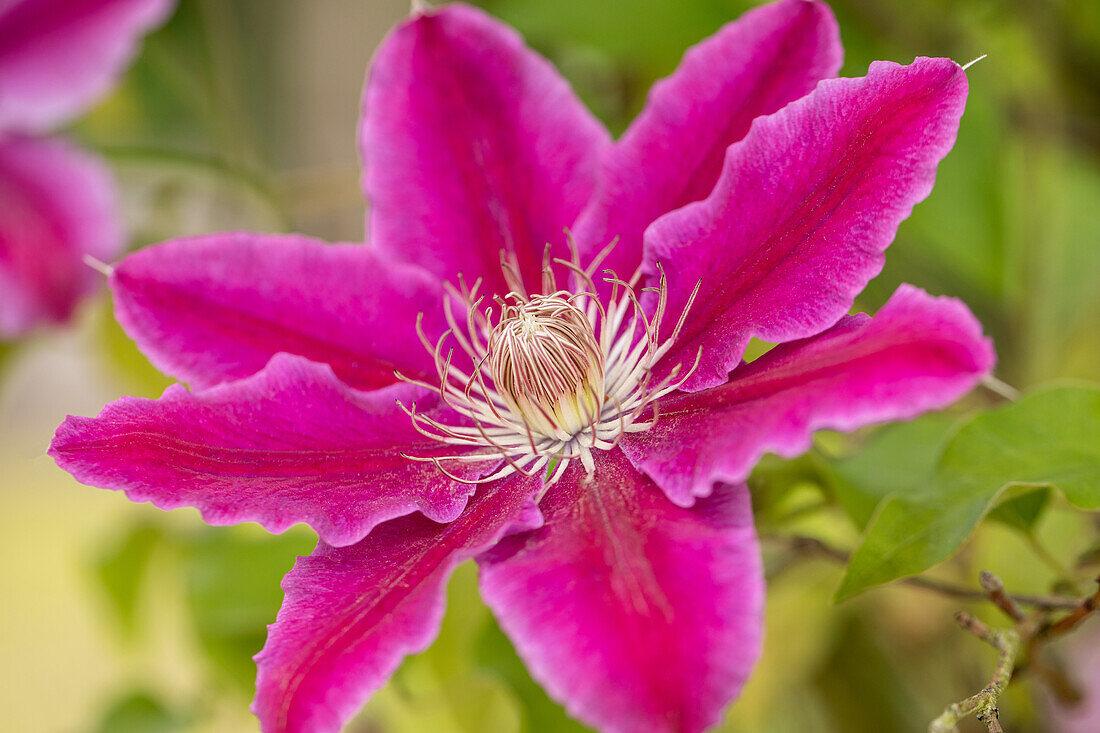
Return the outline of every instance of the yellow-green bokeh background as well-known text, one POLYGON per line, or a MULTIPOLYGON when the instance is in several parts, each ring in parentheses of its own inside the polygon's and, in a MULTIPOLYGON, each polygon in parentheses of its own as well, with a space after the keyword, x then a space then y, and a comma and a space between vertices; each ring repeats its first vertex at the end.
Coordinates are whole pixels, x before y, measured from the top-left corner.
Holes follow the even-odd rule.
MULTIPOLYGON (((111 321, 109 302, 103 295, 87 304, 71 327, 45 331, 0 352, 0 730, 57 733, 84 731, 251 731, 257 728, 248 711, 249 654, 257 651, 279 600, 278 577, 313 541, 306 529, 272 541, 254 527, 207 530, 190 509, 166 514, 116 494, 78 485, 43 456, 53 430, 66 413, 91 414, 121 394, 156 395, 169 382, 148 367, 111 321)), ((961 62, 989 53, 970 73, 971 96, 956 149, 942 166, 935 192, 902 227, 885 269, 858 304, 873 311, 901 280, 966 299, 998 342, 1000 378, 1023 388, 1061 377, 1100 378, 1100 5, 1093 0, 844 0, 834 3, 847 53, 844 75, 860 75, 875 57, 907 62, 917 55, 949 56, 961 62)), ((171 23, 153 35, 116 93, 66 132, 112 163, 135 247, 182 234, 228 229, 301 231, 334 240, 361 240, 363 215, 355 137, 361 83, 373 47, 408 8, 403 0, 183 0, 171 23)), ((991 669, 993 653, 953 628, 958 603, 905 587, 878 589, 838 606, 828 601, 840 570, 823 560, 787 567, 769 586, 767 640, 759 669, 729 717, 729 731, 921 731, 945 703, 979 689, 991 669)), ((518 27, 535 47, 553 59, 614 133, 622 131, 654 79, 671 71, 684 49, 752 5, 738 0, 485 0, 484 7, 518 27)), ((437 647, 408 663, 354 724, 361 731, 578 731, 534 688, 476 596, 474 568, 465 567, 450 588, 450 613, 437 647)), ((1052 574, 1012 529, 985 523, 960 555, 932 574, 972 584, 979 568, 993 568, 1015 589, 1048 591, 1052 574)), ((812 533, 851 547, 859 532, 827 499, 824 488, 787 477, 779 496, 761 493, 761 530, 812 533)), ((1040 540, 1067 565, 1096 539, 1095 520, 1056 501, 1039 525, 1040 540)), ((1033 686, 1026 679, 1003 700, 1006 730, 1041 731, 1047 726, 1033 686)))

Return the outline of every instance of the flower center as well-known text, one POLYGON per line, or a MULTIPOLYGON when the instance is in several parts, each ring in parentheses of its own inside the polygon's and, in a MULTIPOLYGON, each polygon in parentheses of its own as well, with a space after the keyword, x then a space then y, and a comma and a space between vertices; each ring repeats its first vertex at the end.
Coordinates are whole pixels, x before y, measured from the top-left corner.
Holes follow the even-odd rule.
POLYGON ((657 295, 649 316, 635 291, 641 278, 640 269, 626 282, 607 270, 603 281, 611 287, 607 299, 600 299, 593 275, 612 243, 584 270, 574 247, 572 260, 544 258, 542 294, 528 295, 515 267, 502 259, 502 268, 512 292, 493 299, 497 312, 477 295, 481 280, 468 287, 460 275, 458 288, 451 287, 443 305, 449 328, 433 345, 418 323, 418 334, 435 362, 439 380, 436 385, 399 375, 404 381, 433 390, 459 419, 442 421, 402 405, 421 434, 459 450, 443 450, 436 456, 405 456, 411 460, 430 461, 453 480, 467 481, 448 470, 447 464, 496 461, 501 467, 473 483, 488 482, 516 472, 530 475, 547 468, 547 487, 559 478, 574 458, 590 472, 595 470, 594 451, 614 449, 624 434, 649 430, 656 420, 655 401, 680 387, 699 364, 673 364, 657 379, 654 368, 675 342, 698 290, 698 283, 668 337, 660 338, 667 307, 667 285, 663 270, 657 282, 644 289, 657 295), (567 268, 578 285, 576 292, 557 289, 552 265, 567 268), (464 352, 473 369, 465 370, 451 360, 456 347, 464 352), (456 312, 458 302, 465 312, 456 312))
POLYGON ((501 319, 489 336, 487 366, 496 389, 512 411, 538 435, 551 438, 565 434, 572 436, 593 425, 598 420, 604 395, 604 368, 603 357, 591 323, 582 311, 566 299, 567 293, 534 296, 528 301, 503 306, 501 319))

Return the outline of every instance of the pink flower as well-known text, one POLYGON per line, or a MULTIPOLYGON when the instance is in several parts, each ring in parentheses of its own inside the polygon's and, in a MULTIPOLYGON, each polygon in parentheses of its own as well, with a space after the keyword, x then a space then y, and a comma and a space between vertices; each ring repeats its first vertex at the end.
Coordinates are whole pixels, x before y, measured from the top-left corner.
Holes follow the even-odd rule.
POLYGON ((1100 622, 1090 619, 1084 629, 1074 630, 1079 636, 1063 642, 1065 668, 1081 694, 1081 699, 1073 702, 1058 699, 1048 687, 1040 686, 1038 690, 1041 709, 1045 712, 1048 729, 1054 733, 1094 733, 1100 729, 1100 622))
POLYGON ((82 262, 84 254, 107 260, 116 256, 124 243, 110 180, 104 165, 93 156, 61 140, 34 137, 72 119, 106 93, 133 52, 137 38, 164 19, 172 0, 0 0, 0 339, 16 337, 39 323, 67 321, 77 302, 95 283, 95 273, 82 262))
POLYGON ((620 141, 612 142, 551 67, 508 28, 461 3, 416 15, 394 30, 377 54, 367 85, 360 136, 371 246, 329 245, 298 236, 223 234, 170 242, 126 257, 110 275, 119 320, 155 364, 196 388, 171 387, 159 400, 123 398, 94 418, 70 417, 59 429, 50 454, 77 479, 165 507, 196 506, 211 525, 255 520, 273 532, 306 521, 321 539, 283 581, 287 597, 260 655, 255 710, 265 731, 335 731, 386 681, 404 656, 426 648, 439 628, 445 581, 458 562, 477 558, 483 595, 538 681, 577 718, 606 731, 698 731, 716 723, 743 685, 759 653, 764 582, 744 479, 764 451, 796 456, 819 427, 846 430, 945 406, 970 389, 993 366, 992 348, 965 305, 904 285, 875 317, 846 315, 856 295, 879 270, 898 225, 931 190, 936 166, 954 142, 967 91, 963 69, 947 59, 919 59, 907 67, 878 61, 862 79, 830 79, 842 61, 835 20, 820 2, 785 0, 752 11, 688 52, 676 74, 656 85, 642 114, 620 141), (752 336, 781 344, 751 364, 740 360, 752 336))

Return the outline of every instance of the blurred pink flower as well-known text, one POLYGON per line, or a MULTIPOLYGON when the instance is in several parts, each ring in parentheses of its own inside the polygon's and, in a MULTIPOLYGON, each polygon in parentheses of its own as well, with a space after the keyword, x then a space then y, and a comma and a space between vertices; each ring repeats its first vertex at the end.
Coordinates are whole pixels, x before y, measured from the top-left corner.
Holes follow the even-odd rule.
POLYGON ((102 260, 116 257, 124 242, 115 207, 113 189, 105 166, 93 156, 63 141, 34 137, 69 121, 107 92, 134 51, 138 37, 165 18, 173 0, 0 0, 0 339, 15 338, 40 323, 67 321, 78 299, 92 287, 96 275, 81 260, 86 253, 102 260))
POLYGON ((415 15, 393 31, 378 51, 367 83, 360 137, 370 245, 330 245, 303 237, 234 233, 167 242, 122 259, 110 275, 119 321, 155 364, 196 388, 172 387, 158 400, 123 398, 94 418, 70 417, 57 432, 50 454, 79 480, 167 508, 195 506, 212 525, 256 521, 274 532, 305 521, 321 535, 313 555, 300 559, 282 584, 287 597, 260 655, 255 710, 265 731, 334 731, 350 718, 407 655, 425 649, 439 629, 446 580, 459 561, 477 558, 483 595, 535 677, 575 717, 605 731, 698 731, 716 723, 745 682, 759 653, 764 579, 744 480, 764 451, 791 457, 807 449, 816 428, 850 429, 945 406, 971 388, 993 366, 993 349, 965 305, 904 285, 875 317, 847 315, 854 298, 876 273, 899 224, 931 190, 937 163, 953 145, 968 88, 964 72, 947 59, 919 59, 909 66, 877 61, 864 78, 832 79, 842 60, 835 19, 821 2, 785 0, 752 11, 689 51, 677 72, 654 87, 645 110, 621 139, 613 143, 552 67, 510 29, 460 3, 415 15), (750 364, 740 360, 752 336, 781 344, 750 364))
POLYGON ((1100 622, 1090 618, 1087 630, 1075 629, 1077 636, 1064 642, 1066 669, 1071 679, 1079 685, 1082 699, 1075 704, 1068 704, 1058 701, 1052 693, 1042 687, 1042 703, 1049 717, 1049 728, 1054 733, 1096 733, 1100 728, 1100 622))

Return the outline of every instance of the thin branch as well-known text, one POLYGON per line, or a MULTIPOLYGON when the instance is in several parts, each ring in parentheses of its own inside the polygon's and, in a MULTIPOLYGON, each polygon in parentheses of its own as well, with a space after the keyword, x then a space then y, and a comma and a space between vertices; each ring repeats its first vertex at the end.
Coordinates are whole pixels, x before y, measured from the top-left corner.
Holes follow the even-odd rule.
POLYGON ((1015 622, 1020 624, 1026 617, 1013 600, 1005 593, 1003 581, 998 576, 986 570, 980 572, 979 581, 982 588, 989 597, 991 601, 1015 622))
MULTIPOLYGON (((1026 667, 1041 678, 1059 698, 1070 701, 1080 699, 1080 693, 1062 671, 1046 662, 1042 655, 1044 642, 1075 629, 1088 616, 1100 609, 1100 589, 1082 600, 1060 596, 1042 596, 1006 593, 1002 580, 988 570, 980 574, 981 591, 918 576, 902 579, 898 582, 962 600, 991 602, 1015 623, 1015 629, 992 630, 965 612, 957 613, 956 620, 961 626, 1001 652, 997 666, 989 684, 978 693, 948 706, 929 726, 930 733, 952 733, 959 721, 975 713, 991 733, 1003 733, 996 702, 1016 671, 1021 673, 1026 667), (1051 613, 1060 611, 1070 612, 1056 622, 1050 623, 1051 613), (1022 652, 1026 661, 1017 665, 1017 658, 1022 652), (1021 605, 1033 609, 1030 614, 1024 614, 1021 605)), ((850 560, 850 553, 811 536, 783 534, 779 535, 762 535, 761 539, 783 544, 791 551, 785 559, 788 564, 796 557, 822 557, 844 565, 850 560)))
POLYGON ((823 556, 838 563, 847 563, 850 557, 849 553, 841 549, 834 547, 815 537, 805 535, 787 534, 763 534, 760 539, 783 544, 794 553, 799 554, 823 556))
MULTIPOLYGON (((927 589, 944 595, 961 599, 977 601, 988 600, 988 593, 917 576, 900 580, 903 584, 927 589)), ((1047 611, 1068 610, 1077 606, 1077 600, 1068 597, 1036 595, 1032 594, 1006 594, 1006 598, 1017 604, 1047 611)))
MULTIPOLYGON (((784 534, 782 535, 762 535, 761 539, 782 543, 795 553, 824 557, 840 564, 846 564, 850 558, 850 553, 830 545, 817 538, 809 536, 784 534)), ((903 584, 937 593, 944 596, 962 600, 983 601, 992 599, 987 592, 919 576, 915 576, 898 580, 903 584)), ((1077 609, 1080 603, 1078 599, 1066 597, 1023 594, 1004 595, 1005 598, 1016 604, 1049 611, 1077 609)))
POLYGON ((990 731, 1004 733, 997 712, 997 700, 1012 677, 1013 671, 1020 672, 1026 667, 1016 664, 1016 657, 1023 650, 1032 670, 1041 677, 1060 698, 1071 700, 1080 697, 1072 683, 1059 669, 1048 664, 1043 657, 1043 644, 1052 637, 1069 632, 1100 606, 1100 590, 1078 602, 1072 611, 1053 624, 1048 623, 1050 612, 1045 609, 1037 609, 1029 615, 1023 614, 1012 597, 1005 593, 1003 582, 991 572, 983 571, 980 576, 981 586, 995 604, 1016 623, 1012 630, 992 630, 965 612, 957 613, 956 620, 963 627, 1002 652, 992 681, 979 693, 947 707, 945 711, 929 725, 929 733, 947 733, 954 730, 958 721, 974 712, 990 731))
MULTIPOLYGON (((1071 630, 1100 607, 1100 588, 1095 593, 1079 602, 1070 614, 1043 630, 1042 636, 1046 638, 1063 634, 1071 630)), ((1095 580, 1100 585, 1100 576, 1095 580)))
POLYGON ((944 712, 929 725, 929 733, 953 733, 959 721, 974 713, 979 720, 985 723, 990 733, 1005 733, 999 721, 998 700, 1011 678, 1020 644, 1020 635, 1016 630, 1010 629, 993 630, 966 612, 959 612, 956 616, 957 623, 962 627, 999 651, 1000 655, 990 682, 979 692, 961 701, 948 705, 944 712))

